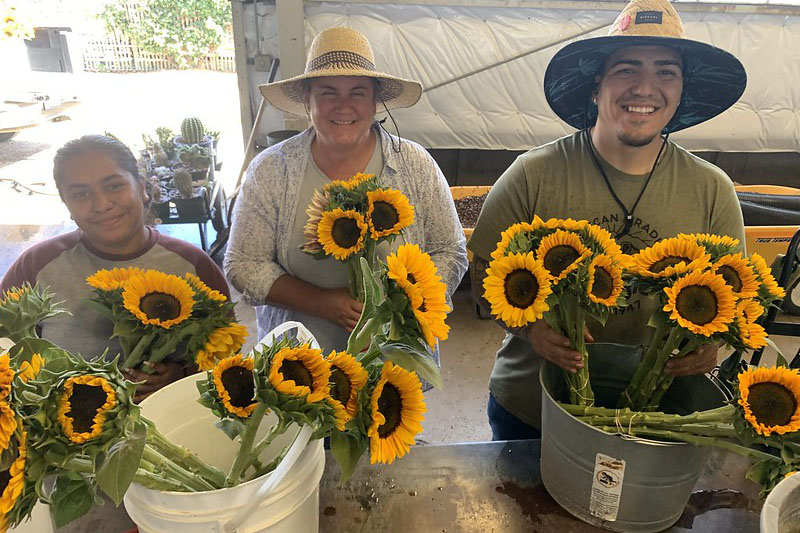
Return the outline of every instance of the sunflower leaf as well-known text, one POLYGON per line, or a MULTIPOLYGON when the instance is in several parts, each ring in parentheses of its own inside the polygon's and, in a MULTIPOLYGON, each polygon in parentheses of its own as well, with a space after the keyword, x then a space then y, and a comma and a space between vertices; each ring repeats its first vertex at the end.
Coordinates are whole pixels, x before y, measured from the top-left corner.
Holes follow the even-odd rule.
POLYGON ((99 467, 96 473, 97 482, 100 487, 112 500, 117 506, 121 503, 124 495, 135 475, 144 452, 146 432, 146 426, 139 422, 129 436, 117 442, 108 450, 105 459, 99 467))
POLYGON ((221 430, 232 440, 233 440, 245 431, 246 427, 241 421, 230 418, 225 418, 215 422, 215 426, 221 430))
POLYGON ((343 432, 335 431, 331 433, 330 439, 331 451, 340 466, 342 473, 339 483, 343 484, 352 476, 360 458, 363 454, 366 448, 365 443, 368 441, 363 441, 343 432))
POLYGON ((57 476, 54 490, 52 494, 51 512, 55 526, 59 528, 84 515, 92 506, 94 499, 90 486, 82 476, 75 474, 57 476))
POLYGON ((444 386, 440 370, 433 359, 428 353, 415 349, 410 346, 399 344, 391 344, 387 343, 379 346, 385 357, 406 370, 416 372, 419 377, 425 380, 435 387, 440 389, 444 386))

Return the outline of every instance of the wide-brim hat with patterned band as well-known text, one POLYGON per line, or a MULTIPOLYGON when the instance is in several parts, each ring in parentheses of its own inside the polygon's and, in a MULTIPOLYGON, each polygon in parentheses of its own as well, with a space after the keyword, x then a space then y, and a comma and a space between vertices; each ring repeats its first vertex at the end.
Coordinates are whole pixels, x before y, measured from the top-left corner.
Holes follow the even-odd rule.
POLYGON ((421 83, 380 72, 376 69, 373 51, 366 37, 358 31, 350 28, 338 27, 322 31, 314 39, 309 50, 304 74, 269 84, 259 85, 260 92, 273 106, 284 111, 301 116, 305 115, 303 80, 315 78, 337 76, 363 76, 378 79, 380 85, 376 97, 389 109, 410 107, 418 101, 422 92, 421 83))
POLYGON ((681 130, 713 118, 733 105, 743 93, 747 82, 746 70, 735 56, 717 47, 685 38, 685 30, 677 13, 667 0, 632 0, 623 10, 612 25, 607 36, 581 40, 569 44, 557 52, 551 60, 545 73, 544 88, 546 98, 553 111, 566 122, 575 128, 584 129, 593 125, 597 117, 597 107, 589 103, 596 88, 595 77, 602 73, 605 59, 615 51, 626 47, 662 45, 676 50, 682 58, 683 88, 681 101, 673 117, 664 129, 665 133, 681 130))

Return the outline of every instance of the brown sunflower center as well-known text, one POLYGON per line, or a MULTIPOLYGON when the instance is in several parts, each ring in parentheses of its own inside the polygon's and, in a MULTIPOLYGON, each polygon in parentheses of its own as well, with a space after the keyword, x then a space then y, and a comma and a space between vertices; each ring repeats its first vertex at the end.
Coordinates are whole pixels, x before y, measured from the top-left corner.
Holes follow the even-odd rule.
POLYGON ((396 209, 391 203, 383 201, 377 201, 373 203, 373 210, 371 218, 374 228, 379 231, 384 231, 393 228, 399 221, 399 215, 396 209))
POLYGON ((392 435, 401 422, 401 415, 403 407, 402 398, 399 390, 393 385, 387 382, 385 384, 378 402, 378 410, 385 417, 385 422, 378 429, 379 437, 384 438, 392 435))
POLYGON ((151 319, 157 319, 163 321, 176 319, 179 316, 181 307, 179 300, 174 295, 158 292, 151 292, 144 295, 140 300, 139 305, 141 310, 151 319))
POLYGON ((336 245, 345 249, 354 247, 358 242, 361 235, 361 231, 356 220, 348 217, 340 217, 333 222, 332 229, 332 238, 336 245))
POLYGON ((414 284, 416 283, 416 279, 414 275, 410 272, 408 272, 407 275, 407 281, 412 284, 414 284))
POLYGON ((731 287, 734 292, 740 292, 743 286, 742 281, 737 271, 732 267, 728 265, 724 265, 717 268, 716 272, 723 277, 727 285, 731 287))
POLYGON ((653 263, 650 268, 650 271, 654 273, 660 273, 668 268, 676 265, 682 262, 689 263, 690 261, 688 258, 679 256, 667 256, 653 263))
POLYGON ((230 402, 232 406, 240 408, 245 408, 253 403, 255 394, 255 388, 252 371, 246 368, 239 366, 232 366, 221 373, 220 378, 225 389, 228 393, 230 397, 230 402))
POLYGON ((562 271, 572 264, 580 255, 576 249, 568 245, 557 245, 546 252, 544 259, 544 266, 552 276, 556 277, 560 275, 562 271))
POLYGON ((336 366, 332 366, 332 369, 330 383, 330 395, 336 400, 345 405, 349 400, 352 388, 351 382, 346 373, 336 366))
POLYGON ((592 286, 592 295, 598 298, 603 299, 610 297, 613 291, 613 277, 604 269, 596 266, 594 273, 594 280, 592 286))
POLYGON ((107 399, 107 395, 101 386, 82 384, 74 384, 72 390, 69 400, 70 408, 66 415, 73 419, 73 428, 74 432, 81 433, 91 432, 95 417, 98 411, 105 403, 107 399))
POLYGON ((305 386, 312 387, 313 384, 312 375, 306 367, 301 361, 289 360, 284 360, 280 368, 280 371, 285 380, 293 380, 296 386, 305 386))
POLYGON ((766 426, 783 426, 789 424, 797 408, 797 402, 792 392, 781 384, 773 382, 763 382, 754 384, 749 387, 748 401, 751 410, 757 421, 766 426))
POLYGON ((508 303, 513 306, 524 310, 534 303, 539 291, 539 285, 538 281, 533 273, 526 269, 518 269, 509 273, 505 278, 504 289, 505 297, 508 303))
POLYGON ((0 472, 0 495, 2 495, 6 488, 11 478, 10 468, 0 472))
POLYGON ((689 285, 681 289, 676 299, 676 308, 681 317, 693 323, 701 326, 710 323, 717 317, 718 305, 716 294, 712 289, 704 285, 689 285))

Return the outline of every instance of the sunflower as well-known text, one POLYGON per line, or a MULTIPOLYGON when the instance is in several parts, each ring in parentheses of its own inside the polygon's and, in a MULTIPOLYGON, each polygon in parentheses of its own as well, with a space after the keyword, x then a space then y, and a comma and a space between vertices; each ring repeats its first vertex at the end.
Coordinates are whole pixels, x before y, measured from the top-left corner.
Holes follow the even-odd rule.
POLYGON ((344 407, 339 401, 329 396, 324 399, 333 409, 333 416, 335 428, 339 431, 345 431, 346 423, 353 418, 349 416, 344 407))
MULTIPOLYGON (((512 242, 519 236, 534 231, 534 225, 524 222, 520 222, 508 227, 506 230, 501 233, 501 239, 496 248, 491 254, 492 259, 498 259, 505 256, 508 249, 512 242)), ((522 252, 522 250, 512 250, 512 253, 517 252, 522 252)), ((535 222, 537 218, 541 224, 541 219, 535 216, 535 222)))
POLYGON ((106 420, 106 413, 117 405, 116 393, 107 380, 101 377, 90 375, 83 375, 68 378, 64 384, 59 400, 57 419, 66 435, 71 442, 80 444, 100 435, 106 420))
POLYGON ((709 251, 713 251, 720 255, 731 253, 740 248, 740 241, 729 236, 710 234, 705 233, 697 234, 686 234, 680 233, 677 237, 692 240, 709 251))
POLYGON ((10 357, 8 353, 3 353, 0 357, 0 399, 7 399, 10 394, 13 380, 15 375, 14 371, 10 366, 10 357))
POLYGON ((99 270, 92 275, 86 278, 86 282, 93 288, 108 292, 113 291, 121 287, 131 277, 143 275, 146 270, 135 267, 128 267, 126 268, 115 268, 108 270, 99 270))
POLYGON ((351 420, 358 410, 358 393, 367 382, 367 373, 361 364, 353 356, 346 352, 332 351, 326 358, 331 367, 330 388, 330 394, 331 398, 342 405, 346 413, 345 422, 351 420))
POLYGON ((367 192, 368 211, 366 217, 369 223, 371 237, 375 240, 385 236, 397 234, 402 230, 412 224, 414 220, 414 209, 405 195, 397 189, 378 189, 367 192))
POLYGON ((632 266, 637 273, 645 277, 654 278, 662 278, 685 273, 691 270, 701 270, 709 265, 710 256, 703 247, 689 239, 675 237, 663 240, 639 252, 632 257, 632 266))
POLYGON ((199 369, 204 371, 212 369, 216 365, 218 360, 229 356, 239 351, 241 348, 247 335, 247 330, 245 326, 237 323, 232 324, 218 328, 212 332, 201 350, 198 351, 195 359, 199 369))
POLYGON ((367 226, 362 215, 354 210, 344 210, 339 207, 330 211, 324 212, 317 229, 317 237, 322 246, 325 253, 331 255, 340 260, 344 260, 354 253, 361 251, 367 230, 367 226))
POLYGON ((663 290, 669 301, 664 305, 663 310, 670 313, 670 318, 676 320, 680 326, 694 333, 706 336, 727 331, 729 324, 734 320, 735 300, 733 293, 722 276, 705 271, 694 271, 676 281, 672 287, 667 287, 663 290))
POLYGON ((563 279, 571 272, 577 268, 583 260, 591 255, 591 251, 582 243, 580 236, 572 232, 559 229, 541 240, 536 251, 536 258, 540 260, 552 279, 557 281, 563 279))
POLYGON ((350 190, 354 189, 363 183, 375 178, 375 174, 367 174, 359 172, 352 176, 349 180, 340 182, 340 185, 346 189, 350 190))
POLYGON ((331 371, 330 364, 323 358, 320 349, 312 349, 308 344, 297 347, 284 347, 273 357, 268 379, 274 388, 279 392, 299 397, 307 396, 306 403, 312 403, 317 402, 329 396, 329 385, 331 378, 331 371))
POLYGON ((184 276, 184 278, 194 290, 202 293, 211 300, 218 302, 225 302, 229 299, 225 295, 218 291, 210 288, 200 278, 194 274, 187 272, 184 276))
POLYGON ((245 358, 240 353, 220 360, 213 369, 213 380, 216 391, 223 405, 228 412, 242 418, 248 418, 258 404, 254 401, 255 393, 255 385, 253 373, 254 363, 252 358, 245 358))
POLYGON ((0 449, 4 449, 7 448, 11 438, 18 427, 17 417, 7 401, 4 399, 0 401, 0 449))
POLYGON ((755 321, 762 315, 764 310, 760 303, 753 299, 740 300, 736 305, 735 318, 739 332, 739 336, 743 344, 750 349, 759 349, 766 346, 766 330, 755 321))
POLYGON ((310 205, 306 209, 306 213, 308 218, 304 227, 303 232, 305 241, 301 249, 306 253, 315 254, 323 251, 322 245, 318 239, 318 226, 323 217, 323 213, 328 209, 329 201, 327 194, 315 189, 310 205))
POLYGON ((177 276, 166 274, 152 269, 139 276, 131 277, 124 285, 122 296, 124 307, 144 324, 154 325, 167 329, 186 320, 191 314, 194 304, 194 292, 188 282, 177 276))
MULTIPOLYGON (((16 451, 17 455, 13 462, 7 470, 0 471, 0 517, 0 521, 3 525, 7 524, 7 517, 19 498, 25 485, 25 470, 27 450, 26 447, 26 433, 22 432, 19 438, 19 442, 16 451)), ((2 450, 5 451, 8 446, 2 450)))
POLYGON ((593 224, 587 224, 585 228, 590 239, 595 242, 601 253, 605 254, 615 259, 622 257, 627 257, 623 253, 620 247, 609 232, 600 226, 593 224))
POLYGON ((370 462, 392 463, 395 458, 402 457, 415 444, 414 437, 421 432, 426 408, 421 389, 421 384, 415 373, 406 370, 387 361, 384 365, 379 379, 370 399, 372 422, 368 430, 370 441, 370 462))
POLYGON ((23 294, 27 290, 23 287, 20 288, 13 288, 6 291, 5 292, 0 300, 0 303, 4 303, 8 301, 18 301, 23 294))
POLYGON ((724 255, 712 265, 712 271, 722 276, 731 288, 735 296, 740 299, 755 297, 758 293, 759 284, 754 270, 746 259, 739 253, 724 255))
POLYGON ((543 223, 545 228, 554 230, 575 231, 579 231, 585 228, 588 224, 588 222, 584 220, 577 221, 571 218, 563 219, 552 218, 543 223))
POLYGON ((45 362, 43 358, 37 353, 32 355, 30 362, 26 361, 23 361, 19 369, 18 376, 22 382, 27 382, 35 378, 38 374, 45 362))
POLYGON ((423 298, 423 305, 419 308, 413 310, 418 323, 428 345, 433 349, 437 340, 442 341, 447 340, 450 328, 445 321, 450 308, 445 302, 443 295, 440 302, 431 302, 430 300, 423 298))
POLYGON ((587 289, 587 293, 590 300, 595 303, 607 306, 615 306, 623 288, 622 273, 622 269, 616 265, 614 263, 610 256, 603 254, 599 254, 591 262, 588 269, 589 279, 587 289))
POLYGON ((785 292, 777 283, 763 257, 756 253, 752 253, 749 259, 761 285, 759 291, 765 299, 770 301, 785 298, 785 292))
POLYGON ((758 434, 768 436, 774 432, 780 434, 792 433, 800 429, 800 375, 797 370, 783 367, 758 367, 739 373, 738 384, 740 396, 738 403, 743 409, 744 417, 753 427, 758 434))
POLYGON ((511 327, 523 326, 540 319, 549 308, 546 300, 552 291, 548 274, 541 261, 534 260, 533 252, 525 254, 513 254, 491 262, 484 280, 485 297, 491 305, 491 313, 511 327))

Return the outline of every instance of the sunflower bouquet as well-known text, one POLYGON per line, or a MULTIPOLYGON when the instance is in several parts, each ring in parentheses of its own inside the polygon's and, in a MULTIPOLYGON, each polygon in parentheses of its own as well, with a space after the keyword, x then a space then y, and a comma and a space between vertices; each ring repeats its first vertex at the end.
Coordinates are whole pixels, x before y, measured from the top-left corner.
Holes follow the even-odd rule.
POLYGON ((584 334, 588 317, 604 324, 612 310, 626 304, 623 289, 623 272, 628 260, 610 234, 602 228, 584 221, 569 219, 551 219, 544 221, 536 215, 532 222, 514 224, 501 234, 501 240, 494 251, 484 281, 485 297, 491 306, 491 313, 510 327, 523 327, 543 318, 555 330, 562 333, 570 340, 571 347, 583 355, 583 367, 573 374, 565 372, 572 404, 594 406, 594 397, 589 380, 588 357, 584 334))
POLYGON ((618 407, 627 407, 635 411, 656 409, 673 378, 663 373, 664 366, 670 358, 683 356, 706 344, 725 344, 737 350, 759 349, 768 342, 764 329, 756 321, 772 305, 784 296, 762 257, 755 253, 748 258, 739 253, 739 241, 730 237, 704 234, 681 234, 676 237, 663 240, 633 256, 628 282, 631 289, 655 299, 657 304, 648 324, 655 330, 644 356, 626 391, 621 395, 618 407))
POLYGON ((388 361, 375 360, 364 365, 349 353, 332 351, 327 357, 308 343, 300 343, 291 337, 275 339, 271 346, 261 344, 248 356, 237 355, 221 360, 198 385, 201 394, 200 401, 220 418, 218 425, 230 438, 240 438, 240 449, 226 479, 226 486, 232 486, 272 471, 287 451, 288 447, 269 464, 262 464, 259 459, 266 447, 293 425, 313 428, 312 438, 330 437, 333 452, 343 469, 343 480, 350 476, 363 452, 369 445, 371 462, 391 462, 397 457, 402 457, 414 443, 414 436, 422 430, 421 423, 425 411, 420 382, 416 375, 388 361), (258 431, 267 413, 272 413, 277 419, 264 436, 257 440, 258 431))
POLYGON ((195 364, 202 370, 212 368, 216 361, 239 351, 247 334, 246 328, 234 321, 233 304, 221 293, 211 289, 194 274, 188 273, 181 277, 157 271, 130 267, 98 271, 87 278, 87 282, 94 290, 96 296, 87 303, 112 321, 114 326, 112 337, 118 339, 122 352, 120 367, 124 370, 139 367, 145 360, 156 364, 166 358, 189 365, 195 364))

